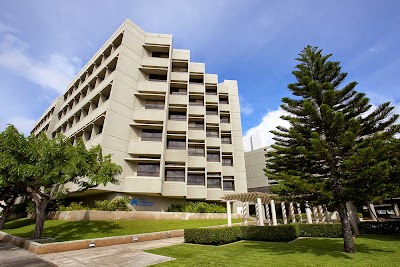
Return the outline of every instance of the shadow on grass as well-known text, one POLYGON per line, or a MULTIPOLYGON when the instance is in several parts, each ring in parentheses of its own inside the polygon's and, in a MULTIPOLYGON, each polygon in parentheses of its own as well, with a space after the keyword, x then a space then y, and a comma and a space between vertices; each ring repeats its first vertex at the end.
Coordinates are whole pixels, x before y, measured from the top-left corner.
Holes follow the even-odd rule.
POLYGON ((367 234, 363 234, 358 236, 357 237, 357 238, 369 240, 386 241, 400 241, 400 235, 385 235, 367 234))
POLYGON ((25 218, 21 219, 18 219, 10 221, 7 221, 4 227, 4 229, 13 229, 23 227, 29 225, 35 224, 35 221, 31 219, 25 218))
MULTIPOLYGON (((316 256, 328 256, 333 258, 352 259, 351 254, 344 253, 343 243, 343 239, 337 238, 338 239, 328 238, 309 238, 296 240, 290 243, 254 242, 245 242, 244 247, 251 249, 268 252, 274 254, 285 257, 284 256, 296 254, 298 255, 305 254, 312 254, 316 256)), ((394 253, 395 251, 389 249, 379 248, 373 248, 365 244, 356 244, 356 252, 365 254, 384 253, 394 253)))

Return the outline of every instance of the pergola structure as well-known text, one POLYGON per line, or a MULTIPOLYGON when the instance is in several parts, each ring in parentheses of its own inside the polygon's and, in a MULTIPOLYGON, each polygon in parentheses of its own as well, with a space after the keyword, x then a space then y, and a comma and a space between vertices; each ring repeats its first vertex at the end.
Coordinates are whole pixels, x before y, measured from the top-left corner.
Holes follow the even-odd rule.
MULTIPOLYGON (((244 224, 248 225, 248 207, 249 203, 255 203, 257 221, 257 225, 262 226, 264 225, 264 219, 270 225, 277 226, 277 220, 275 202, 276 195, 258 192, 250 192, 246 193, 241 193, 225 195, 222 199, 226 201, 227 208, 228 226, 232 226, 231 209, 231 202, 237 201, 242 203, 244 224)), ((307 222, 309 224, 313 223, 312 214, 313 213, 315 223, 325 222, 329 223, 331 218, 325 204, 324 206, 320 205, 313 207, 312 212, 310 206, 306 202, 305 207, 307 222)), ((297 210, 298 218, 299 222, 303 222, 300 203, 296 203, 296 205, 292 202, 288 202, 289 210, 289 217, 287 213, 285 200, 280 203, 282 213, 283 223, 288 224, 288 217, 294 222, 296 222, 295 213, 295 207, 297 210)))

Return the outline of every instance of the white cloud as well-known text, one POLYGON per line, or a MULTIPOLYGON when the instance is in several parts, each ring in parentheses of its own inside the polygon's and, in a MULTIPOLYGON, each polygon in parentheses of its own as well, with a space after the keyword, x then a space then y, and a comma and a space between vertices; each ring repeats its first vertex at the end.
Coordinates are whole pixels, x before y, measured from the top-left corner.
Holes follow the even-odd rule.
POLYGON ((240 102, 240 108, 241 114, 245 115, 246 116, 251 115, 254 111, 253 105, 249 102, 248 101, 246 98, 241 95, 239 96, 240 102))
POLYGON ((247 131, 243 138, 244 148, 245 151, 249 151, 253 149, 256 149, 270 145, 274 143, 274 141, 272 138, 275 136, 269 131, 275 130, 277 126, 289 127, 289 123, 279 118, 283 115, 289 114, 280 107, 277 110, 269 111, 264 115, 259 125, 252 128, 247 131))
POLYGON ((18 130, 26 135, 29 135, 31 130, 32 130, 33 126, 36 121, 36 120, 30 118, 19 116, 15 116, 11 117, 6 120, 6 124, 11 124, 15 126, 18 130))
POLYGON ((52 53, 45 57, 40 59, 34 58, 29 55, 29 44, 20 40, 20 39, 11 33, 7 33, 11 28, 7 29, 4 25, 0 23, 0 34, 1 38, 0 43, 0 67, 6 69, 7 69, 16 75, 20 76, 44 89, 54 91, 59 94, 63 93, 71 80, 80 68, 81 63, 80 59, 75 57, 71 59, 57 53, 52 53))

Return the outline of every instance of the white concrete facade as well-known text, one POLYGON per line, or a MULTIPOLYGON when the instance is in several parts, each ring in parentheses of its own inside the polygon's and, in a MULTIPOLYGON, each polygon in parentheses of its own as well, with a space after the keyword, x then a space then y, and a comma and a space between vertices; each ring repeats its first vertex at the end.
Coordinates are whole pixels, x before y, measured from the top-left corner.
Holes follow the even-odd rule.
MULTIPOLYGON (((119 177, 120 185, 100 186, 88 193, 128 194, 136 198, 155 197, 156 201, 168 198, 168 203, 185 199, 195 200, 218 201, 226 194, 247 192, 246 173, 242 137, 239 98, 237 82, 233 80, 226 80, 219 84, 217 74, 206 74, 204 63, 190 62, 190 50, 173 49, 173 35, 148 33, 128 19, 110 38, 76 76, 68 87, 64 95, 56 99, 34 126, 32 133, 37 134, 43 131, 50 137, 54 137, 59 132, 73 139, 82 138, 88 147, 99 144, 103 147, 103 154, 112 154, 112 160, 123 167, 123 172, 119 177)), ((135 207, 139 210, 161 210, 160 205, 145 205, 135 207)))

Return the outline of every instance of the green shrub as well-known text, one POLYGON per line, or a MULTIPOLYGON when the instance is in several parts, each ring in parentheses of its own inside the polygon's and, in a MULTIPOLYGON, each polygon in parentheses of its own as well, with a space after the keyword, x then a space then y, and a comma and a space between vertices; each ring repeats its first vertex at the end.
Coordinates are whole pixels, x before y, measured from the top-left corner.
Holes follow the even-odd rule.
POLYGON ((186 202, 182 205, 180 204, 174 205, 176 204, 173 204, 169 207, 167 211, 170 212, 179 212, 200 213, 226 213, 226 208, 215 203, 199 202, 186 202))
POLYGON ((202 244, 207 245, 220 245, 230 243, 241 240, 242 231, 241 227, 237 226, 237 227, 210 228, 208 228, 184 229, 184 238, 186 243, 202 244))
POLYGON ((341 224, 298 224, 301 238, 302 237, 322 237, 335 238, 342 237, 342 229, 341 224))
POLYGON ((299 229, 297 225, 289 225, 267 226, 241 226, 242 232, 242 239, 245 240, 263 241, 282 242, 286 242, 291 241, 299 237, 299 229))
POLYGON ((358 224, 359 230, 362 234, 368 234, 389 235, 400 235, 400 221, 388 221, 386 222, 361 222, 358 224))
POLYGON ((107 200, 99 200, 95 201, 95 207, 97 210, 106 211, 128 211, 130 210, 128 205, 129 203, 129 199, 124 196, 125 197, 120 198, 116 198, 111 201, 107 200))
POLYGON ((185 242, 188 243, 211 245, 220 245, 230 243, 241 240, 271 241, 276 242, 287 242, 296 239, 299 235, 298 225, 282 225, 280 226, 240 226, 217 228, 207 228, 185 229, 184 234, 185 242))
POLYGON ((85 206, 82 205, 82 202, 71 202, 68 206, 60 205, 58 207, 58 211, 67 211, 84 210, 89 210, 89 208, 85 206))

